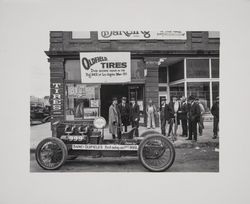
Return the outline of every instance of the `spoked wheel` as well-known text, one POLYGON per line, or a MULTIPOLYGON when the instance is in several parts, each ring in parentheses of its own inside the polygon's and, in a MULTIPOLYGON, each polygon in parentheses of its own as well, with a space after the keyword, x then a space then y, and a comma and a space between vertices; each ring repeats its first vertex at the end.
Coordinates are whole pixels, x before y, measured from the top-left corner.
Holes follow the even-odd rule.
POLYGON ((36 149, 36 159, 39 165, 44 169, 49 170, 53 170, 57 169, 62 166, 66 159, 67 159, 68 153, 66 145, 59 139, 58 138, 50 137, 52 138, 47 138, 41 141, 38 145, 36 149))
POLYGON ((139 155, 139 159, 143 166, 147 169, 151 171, 157 172, 164 171, 171 167, 175 159, 175 149, 172 143, 165 137, 160 134, 156 134, 148 136, 144 139, 143 139, 139 146, 139 150, 138 151, 139 155))

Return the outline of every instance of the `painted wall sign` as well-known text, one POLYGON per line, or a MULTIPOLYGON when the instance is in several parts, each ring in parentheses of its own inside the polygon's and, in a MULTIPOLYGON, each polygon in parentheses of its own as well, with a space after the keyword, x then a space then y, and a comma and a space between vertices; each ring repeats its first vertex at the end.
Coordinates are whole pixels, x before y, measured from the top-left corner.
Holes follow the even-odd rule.
POLYGON ((187 39, 185 31, 102 31, 98 32, 98 39, 101 40, 145 40, 149 39, 154 40, 185 40, 187 39))
POLYGON ((63 110, 62 95, 61 91, 63 87, 62 88, 62 83, 52 83, 52 111, 54 115, 59 115, 63 114, 63 110))
POLYGON ((130 82, 131 80, 131 70, 130 53, 128 52, 90 52, 86 53, 84 52, 80 54, 81 77, 82 84, 83 83, 123 83, 130 82))

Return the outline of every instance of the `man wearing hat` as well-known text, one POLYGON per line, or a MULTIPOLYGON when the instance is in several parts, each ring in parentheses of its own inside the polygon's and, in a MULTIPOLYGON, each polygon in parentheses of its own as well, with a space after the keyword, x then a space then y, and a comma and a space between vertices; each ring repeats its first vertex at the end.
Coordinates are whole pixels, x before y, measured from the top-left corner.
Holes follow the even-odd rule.
POLYGON ((127 132, 127 126, 128 126, 130 122, 129 121, 129 113, 130 115, 129 105, 126 103, 127 99, 126 97, 122 97, 122 101, 118 106, 118 108, 121 114, 121 120, 122 124, 124 127, 125 132, 127 132))
POLYGON ((189 110, 188 114, 189 128, 189 135, 187 139, 188 140, 192 140, 197 141, 197 124, 200 118, 200 108, 198 104, 196 103, 195 102, 195 97, 191 95, 190 97, 189 95, 189 110))
POLYGON ((109 108, 109 131, 112 135, 113 139, 116 139, 116 135, 119 136, 121 121, 120 111, 119 110, 117 106, 117 99, 115 96, 112 100, 112 103, 109 108))
POLYGON ((213 139, 216 139, 217 137, 218 132, 219 116, 219 97, 220 96, 216 97, 216 100, 211 109, 211 112, 214 117, 213 122, 213 132, 214 134, 213 139))
POLYGON ((161 127, 161 131, 162 135, 166 136, 166 121, 168 120, 168 116, 167 112, 168 114, 167 108, 166 99, 165 96, 162 100, 160 108, 160 115, 161 127))
POLYGON ((138 131, 139 125, 140 113, 139 106, 135 100, 135 98, 131 98, 130 116, 130 120, 132 124, 132 129, 133 127, 137 127, 137 128, 135 132, 135 136, 137 137, 139 136, 139 132, 138 131))

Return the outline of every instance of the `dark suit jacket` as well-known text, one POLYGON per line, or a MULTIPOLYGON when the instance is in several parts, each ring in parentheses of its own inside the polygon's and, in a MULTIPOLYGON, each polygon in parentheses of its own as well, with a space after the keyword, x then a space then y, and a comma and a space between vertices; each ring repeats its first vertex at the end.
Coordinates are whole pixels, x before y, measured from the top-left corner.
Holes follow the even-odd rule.
POLYGON ((135 104, 133 108, 132 104, 130 107, 130 118, 131 122, 135 121, 135 119, 139 119, 137 120, 138 122, 140 118, 140 114, 139 105, 137 104, 135 104))
POLYGON ((129 125, 130 109, 128 104, 125 104, 125 107, 121 105, 123 104, 121 102, 119 105, 118 103, 118 108, 120 112, 121 116, 121 118, 123 125, 129 125))
POLYGON ((188 109, 188 105, 186 102, 185 104, 181 104, 179 111, 180 111, 178 115, 179 117, 179 119, 184 120, 188 119, 187 118, 188 109))
POLYGON ((173 118, 175 118, 174 113, 175 115, 174 107, 174 103, 171 101, 170 101, 167 107, 167 111, 168 119, 173 118))
POLYGON ((218 118, 219 120, 219 103, 217 102, 215 102, 212 107, 211 110, 211 112, 213 116, 218 118))
POLYGON ((194 103, 189 105, 189 119, 192 121, 197 121, 197 122, 199 121, 201 112, 200 113, 200 108, 198 104, 194 102, 194 103))

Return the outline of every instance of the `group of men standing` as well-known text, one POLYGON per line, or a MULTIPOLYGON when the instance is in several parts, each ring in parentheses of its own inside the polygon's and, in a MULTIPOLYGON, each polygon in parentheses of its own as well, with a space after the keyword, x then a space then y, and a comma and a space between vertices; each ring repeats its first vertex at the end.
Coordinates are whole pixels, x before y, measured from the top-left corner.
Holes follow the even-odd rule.
POLYGON ((136 103, 135 98, 131 98, 131 102, 130 106, 127 102, 127 98, 126 97, 122 97, 122 101, 119 105, 116 97, 114 97, 112 101, 112 103, 109 108, 109 131, 112 135, 113 139, 117 139, 116 138, 120 139, 123 126, 124 126, 124 131, 127 132, 127 128, 131 123, 132 127, 136 127, 135 134, 138 138, 139 134, 138 130, 139 124, 140 114, 139 105, 136 103))
MULTIPOLYGON (((187 140, 192 140, 197 141, 197 126, 201 136, 204 128, 203 121, 203 117, 202 117, 205 112, 204 106, 200 103, 199 99, 198 99, 193 96, 189 96, 188 100, 183 96, 177 101, 177 97, 173 96, 168 104, 166 103, 166 99, 163 100, 160 108, 161 130, 162 134, 166 136, 166 124, 169 124, 168 136, 172 134, 176 135, 177 128, 181 121, 182 131, 182 136, 187 138, 187 140), (172 129, 175 124, 175 130, 172 129)), ((211 112, 214 117, 214 134, 213 139, 216 139, 217 137, 219 118, 219 107, 218 103, 219 99, 217 96, 216 103, 212 106, 211 112)))
MULTIPOLYGON (((202 116, 205 112, 204 106, 200 103, 199 99, 198 99, 191 95, 187 100, 183 95, 178 101, 177 97, 173 96, 168 104, 166 103, 166 99, 163 99, 160 108, 161 132, 166 137, 166 127, 169 123, 168 136, 176 135, 177 129, 181 121, 182 131, 182 136, 189 140, 197 141, 197 126, 199 129, 199 134, 201 135, 204 128, 202 116)), ((127 132, 127 128, 131 123, 132 128, 136 127, 135 136, 139 137, 138 129, 139 125, 140 113, 139 106, 136 102, 134 98, 131 98, 131 104, 129 105, 126 97, 122 97, 122 101, 119 105, 116 97, 114 97, 111 104, 109 108, 109 130, 112 135, 113 139, 120 139, 122 130, 124 125, 124 131, 127 132)), ((213 130, 214 134, 213 139, 216 139, 217 137, 219 118, 219 97, 217 97, 215 102, 212 107, 211 112, 214 117, 214 125, 213 130)))

